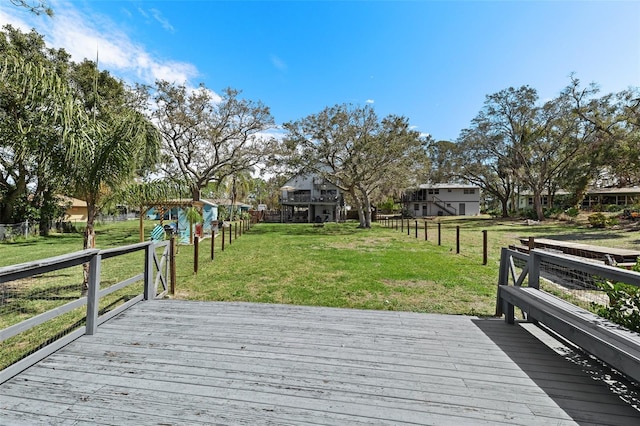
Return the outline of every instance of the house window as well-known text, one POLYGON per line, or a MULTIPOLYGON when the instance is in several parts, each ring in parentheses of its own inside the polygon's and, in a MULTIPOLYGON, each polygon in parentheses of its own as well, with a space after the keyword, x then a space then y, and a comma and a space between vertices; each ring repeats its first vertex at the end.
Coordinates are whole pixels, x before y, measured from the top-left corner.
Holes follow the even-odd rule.
POLYGON ((417 211, 419 210, 419 204, 415 203, 417 204, 414 204, 414 210, 417 211))
POLYGON ((463 192, 465 193, 463 194, 475 194, 475 188, 465 188, 463 192))
POLYGON ((428 192, 430 194, 439 194, 439 189, 429 189, 428 192))

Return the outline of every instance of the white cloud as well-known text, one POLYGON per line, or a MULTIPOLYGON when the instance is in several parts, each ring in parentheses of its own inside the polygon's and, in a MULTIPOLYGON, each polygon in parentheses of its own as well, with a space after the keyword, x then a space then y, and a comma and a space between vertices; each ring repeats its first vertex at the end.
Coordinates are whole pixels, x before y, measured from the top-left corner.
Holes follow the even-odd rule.
POLYGON ((375 102, 375 101, 371 99, 367 99, 365 102, 368 104, 374 104, 375 102))
POLYGON ((283 71, 287 71, 287 66, 285 62, 275 55, 271 55, 270 59, 273 66, 279 70, 283 71))
POLYGON ((174 28, 167 19, 163 17, 160 11, 156 9, 150 9, 150 11, 154 19, 155 19, 161 24, 164 29, 172 33, 175 31, 174 28))
MULTIPOLYGON (((131 40, 128 35, 111 20, 103 15, 91 14, 82 11, 71 2, 53 0, 51 4, 55 11, 55 18, 37 16, 25 12, 19 7, 3 7, 0 11, 0 26, 8 23, 26 32, 32 27, 45 36, 45 40, 50 47, 63 48, 71 55, 73 61, 79 62, 85 59, 95 60, 98 54, 100 68, 108 70, 113 74, 130 82, 135 81, 152 84, 158 79, 181 83, 187 83, 198 75, 198 69, 192 64, 155 56, 142 45, 131 40)), ((159 13, 155 18, 162 23, 159 13)), ((163 25, 171 25, 167 21, 163 25)), ((144 11, 138 9, 143 15, 144 11)))

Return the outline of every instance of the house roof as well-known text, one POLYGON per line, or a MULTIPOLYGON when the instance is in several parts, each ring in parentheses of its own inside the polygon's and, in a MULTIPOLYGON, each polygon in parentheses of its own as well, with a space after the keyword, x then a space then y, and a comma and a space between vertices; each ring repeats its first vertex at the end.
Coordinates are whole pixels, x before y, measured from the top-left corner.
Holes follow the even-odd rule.
POLYGON ((456 183, 436 183, 432 184, 421 184, 416 187, 410 189, 469 189, 473 188, 476 189, 480 189, 480 187, 476 185, 456 183))
POLYGON ((87 207, 87 205, 86 201, 71 197, 67 196, 60 196, 61 202, 61 204, 65 205, 69 205, 71 207, 87 207))
MULTIPOLYGON (((634 186, 635 187, 612 188, 588 188, 586 192, 587 195, 609 195, 640 194, 640 187, 634 186)), ((555 195, 570 195, 574 193, 566 190, 561 189, 554 192, 555 195)), ((521 196, 532 196, 533 192, 528 190, 526 191, 522 191, 518 194, 521 196)), ((546 192, 541 195, 545 196, 548 195, 546 192)))

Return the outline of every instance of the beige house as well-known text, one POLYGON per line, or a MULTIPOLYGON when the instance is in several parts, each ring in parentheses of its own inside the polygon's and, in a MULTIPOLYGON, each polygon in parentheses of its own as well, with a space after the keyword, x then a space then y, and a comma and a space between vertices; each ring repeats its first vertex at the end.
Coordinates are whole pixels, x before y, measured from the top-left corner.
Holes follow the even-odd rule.
POLYGON ((87 204, 85 201, 72 197, 62 196, 60 204, 66 208, 64 219, 66 221, 86 221, 88 215, 87 204))

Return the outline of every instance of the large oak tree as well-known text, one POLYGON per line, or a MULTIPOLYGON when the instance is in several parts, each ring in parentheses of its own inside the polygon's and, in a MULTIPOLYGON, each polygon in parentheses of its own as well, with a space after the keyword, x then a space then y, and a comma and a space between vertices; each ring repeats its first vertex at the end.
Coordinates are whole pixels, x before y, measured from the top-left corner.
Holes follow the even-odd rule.
POLYGON ((345 104, 327 108, 320 112, 297 121, 286 123, 285 149, 284 160, 296 173, 311 173, 322 177, 348 194, 358 211, 360 227, 367 228, 371 227, 371 213, 372 197, 377 195, 382 200, 391 187, 404 188, 419 182, 426 171, 426 147, 428 139, 412 129, 407 118, 391 115, 379 120, 372 106, 361 107, 345 104))
POLYGON ((219 97, 202 85, 194 90, 189 90, 186 86, 158 80, 153 96, 156 108, 153 114, 153 119, 162 134, 163 158, 163 171, 170 177, 176 177, 186 181, 190 188, 194 200, 200 200, 201 190, 211 182, 220 183, 227 177, 251 170, 264 161, 265 157, 272 151, 274 139, 263 133, 276 126, 268 108, 263 103, 240 98, 240 92, 229 88, 219 97))

